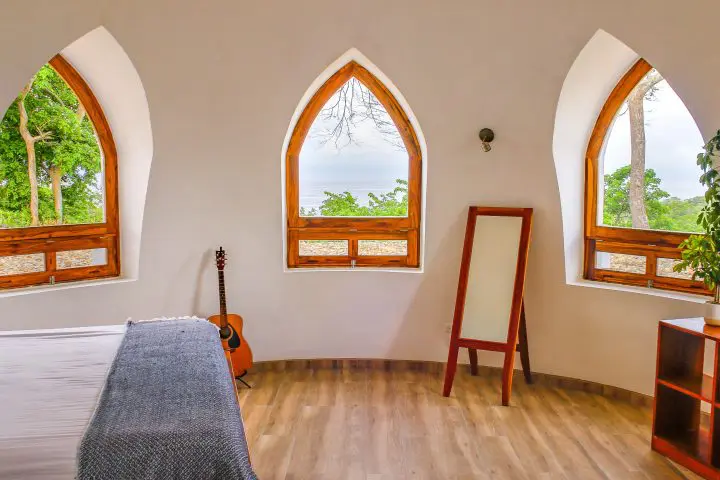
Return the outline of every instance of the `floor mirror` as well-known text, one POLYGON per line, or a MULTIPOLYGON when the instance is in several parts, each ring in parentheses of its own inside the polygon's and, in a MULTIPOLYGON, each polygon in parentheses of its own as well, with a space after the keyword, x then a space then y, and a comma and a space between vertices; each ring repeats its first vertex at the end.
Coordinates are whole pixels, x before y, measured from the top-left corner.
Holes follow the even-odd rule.
POLYGON ((510 400, 516 351, 520 352, 522 367, 528 384, 532 381, 530 370, 524 302, 524 289, 528 255, 530 244, 533 210, 529 208, 481 207, 474 206, 469 209, 457 293, 443 393, 446 398, 450 394, 455 375, 460 348, 468 348, 472 375, 477 375, 478 367, 477 350, 495 351, 504 354, 502 377, 502 405, 508 405, 510 400))

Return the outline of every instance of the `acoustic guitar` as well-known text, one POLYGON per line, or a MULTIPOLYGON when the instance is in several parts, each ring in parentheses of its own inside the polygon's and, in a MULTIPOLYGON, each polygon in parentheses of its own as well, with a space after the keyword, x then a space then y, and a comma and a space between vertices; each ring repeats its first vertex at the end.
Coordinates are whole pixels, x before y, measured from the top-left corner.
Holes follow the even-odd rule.
POLYGON ((246 340, 242 335, 243 323, 243 319, 239 314, 227 314, 225 285, 224 278, 224 270, 226 262, 226 253, 221 246, 216 252, 216 264, 218 272, 220 309, 220 314, 211 316, 207 319, 216 325, 220 328, 220 334, 223 345, 230 357, 234 376, 242 381, 242 377, 246 374, 248 369, 252 366, 252 352, 246 340))

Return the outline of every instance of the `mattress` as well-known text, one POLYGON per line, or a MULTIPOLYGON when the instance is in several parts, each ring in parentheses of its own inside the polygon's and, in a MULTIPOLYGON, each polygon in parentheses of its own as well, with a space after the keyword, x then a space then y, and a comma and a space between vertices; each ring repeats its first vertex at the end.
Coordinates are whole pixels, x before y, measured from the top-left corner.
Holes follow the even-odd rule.
POLYGON ((116 326, 5 332, 0 332, 0 479, 71 479, 75 476, 77 448, 95 406, 106 375, 124 335, 125 325, 116 326))

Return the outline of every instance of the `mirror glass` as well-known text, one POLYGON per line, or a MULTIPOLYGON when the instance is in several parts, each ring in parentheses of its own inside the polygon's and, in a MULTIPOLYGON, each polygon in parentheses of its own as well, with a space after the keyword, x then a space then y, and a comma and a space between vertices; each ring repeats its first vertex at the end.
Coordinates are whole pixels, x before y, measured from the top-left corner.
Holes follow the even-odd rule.
POLYGON ((478 215, 476 220, 464 312, 460 337, 464 338, 506 343, 507 341, 518 257, 523 217, 486 216, 478 215))

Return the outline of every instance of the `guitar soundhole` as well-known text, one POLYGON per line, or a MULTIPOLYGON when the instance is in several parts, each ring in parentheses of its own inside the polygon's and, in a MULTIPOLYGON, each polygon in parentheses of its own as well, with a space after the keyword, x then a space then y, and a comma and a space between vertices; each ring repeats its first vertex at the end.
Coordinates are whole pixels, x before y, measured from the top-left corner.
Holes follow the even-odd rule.
POLYGON ((228 340, 228 346, 231 348, 238 348, 241 344, 239 336, 234 328, 230 327, 232 332, 231 336, 228 340))

